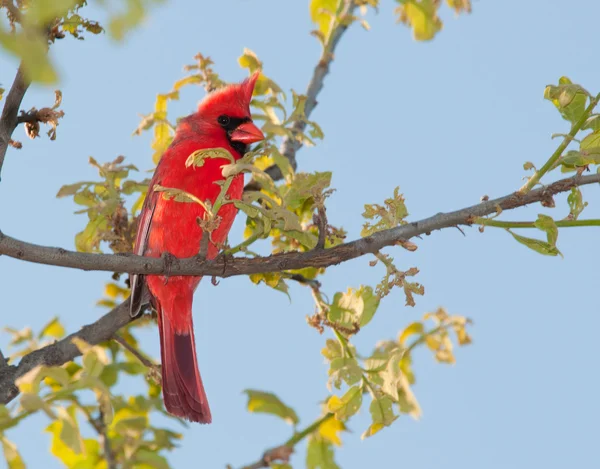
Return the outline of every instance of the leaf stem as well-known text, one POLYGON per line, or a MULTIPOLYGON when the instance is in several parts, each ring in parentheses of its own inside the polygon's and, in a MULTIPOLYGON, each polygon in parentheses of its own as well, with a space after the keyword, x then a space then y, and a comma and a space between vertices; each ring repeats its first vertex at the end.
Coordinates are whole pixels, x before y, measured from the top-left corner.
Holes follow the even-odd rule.
POLYGON ((234 247, 224 251, 223 254, 228 255, 232 255, 244 250, 258 239, 263 235, 262 230, 258 230, 249 237, 238 245, 234 247))
MULTIPOLYGON (((504 221, 488 219, 489 218, 478 217, 473 220, 473 224, 479 224, 485 226, 501 228, 536 228, 534 221, 504 221)), ((556 226, 560 228, 591 226, 600 226, 600 219, 589 219, 585 220, 565 220, 555 221, 556 226)))
POLYGON ((569 133, 565 135, 562 142, 543 166, 533 174, 525 184, 519 189, 518 193, 522 195, 527 194, 541 179, 547 172, 551 170, 560 158, 565 149, 569 145, 576 135, 581 129, 593 111, 600 99, 600 93, 596 97, 590 98, 590 102, 580 118, 576 123, 574 123, 569 133))
POLYGON ((308 426, 304 430, 295 433, 290 439, 286 441, 285 446, 294 446, 316 430, 324 423, 333 417, 334 417, 334 413, 327 413, 321 417, 308 426))

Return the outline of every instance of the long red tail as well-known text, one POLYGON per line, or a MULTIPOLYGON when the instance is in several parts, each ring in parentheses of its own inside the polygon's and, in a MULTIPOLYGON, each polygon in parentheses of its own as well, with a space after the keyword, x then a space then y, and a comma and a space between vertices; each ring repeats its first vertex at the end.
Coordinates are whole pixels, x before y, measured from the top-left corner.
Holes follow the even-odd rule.
POLYGON ((197 422, 206 424, 211 422, 211 414, 207 398, 200 375, 197 363, 193 327, 191 316, 187 331, 182 334, 175 332, 166 314, 158 307, 158 319, 161 347, 163 396, 166 409, 170 413, 193 422, 197 422))

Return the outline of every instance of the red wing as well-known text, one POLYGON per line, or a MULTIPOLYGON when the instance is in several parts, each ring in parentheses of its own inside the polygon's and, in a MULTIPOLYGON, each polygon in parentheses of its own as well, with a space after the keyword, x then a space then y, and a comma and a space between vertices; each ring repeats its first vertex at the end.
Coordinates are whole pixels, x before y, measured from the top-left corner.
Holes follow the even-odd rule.
MULTIPOLYGON (((152 223, 152 219, 156 205, 158 193, 153 190, 154 184, 151 183, 141 212, 134 249, 134 254, 142 256, 145 254, 152 223)), ((144 293, 146 288, 144 284, 144 275, 134 274, 130 276, 131 297, 130 306, 130 314, 133 318, 138 315, 144 303, 144 293)))

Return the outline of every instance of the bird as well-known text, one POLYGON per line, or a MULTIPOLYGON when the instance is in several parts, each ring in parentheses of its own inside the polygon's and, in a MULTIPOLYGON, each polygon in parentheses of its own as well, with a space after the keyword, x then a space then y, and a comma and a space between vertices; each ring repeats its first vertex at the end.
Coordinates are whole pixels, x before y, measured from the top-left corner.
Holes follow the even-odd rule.
MULTIPOLYGON (((203 217, 205 210, 199 203, 185 203, 167 199, 154 189, 158 186, 179 189, 193 195, 204 202, 208 200, 213 204, 220 193, 223 181, 222 166, 232 162, 225 158, 206 158, 202 166, 186 166, 186 159, 197 150, 220 148, 227 150, 236 161, 243 157, 250 145, 265 139, 264 134, 252 120, 250 105, 255 85, 260 73, 258 71, 240 83, 231 84, 208 93, 198 106, 197 111, 179 121, 173 140, 162 156, 155 170, 140 214, 134 248, 134 254, 150 257, 173 256, 178 259, 199 255, 203 231, 196 220, 203 217)), ((213 420, 197 362, 192 314, 193 294, 203 277, 196 276, 130 275, 131 294, 130 315, 135 318, 148 302, 156 312, 160 338, 163 400, 168 413, 190 421, 206 424, 213 420)), ((233 204, 223 204, 219 211, 220 222, 210 235, 206 255, 206 259, 213 259, 219 254, 219 246, 225 242, 238 210, 233 204)), ((227 193, 230 200, 241 199, 245 177, 241 173, 234 176, 227 193)))

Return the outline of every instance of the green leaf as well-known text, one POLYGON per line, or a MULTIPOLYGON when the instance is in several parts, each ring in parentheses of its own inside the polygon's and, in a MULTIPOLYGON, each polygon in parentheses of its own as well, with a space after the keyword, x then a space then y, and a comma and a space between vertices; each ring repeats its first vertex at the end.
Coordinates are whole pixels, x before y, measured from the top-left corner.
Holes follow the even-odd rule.
POLYGON ((289 183, 293 180, 294 176, 294 170, 290 162, 286 157, 282 155, 276 147, 273 147, 270 152, 272 158, 275 163, 279 168, 286 182, 289 183))
POLYGON ((254 73, 257 69, 258 70, 262 68, 262 64, 255 53, 251 50, 245 47, 243 53, 238 59, 238 64, 243 68, 247 68, 250 73, 254 73))
POLYGON ((553 256, 562 255, 558 249, 550 243, 535 239, 522 236, 515 233, 510 230, 506 230, 514 237, 515 240, 529 248, 539 253, 544 255, 553 256))
POLYGON ((390 229, 405 223, 404 218, 408 217, 408 213, 403 195, 399 193, 399 187, 395 187, 393 198, 389 198, 384 201, 385 207, 378 204, 364 204, 365 211, 362 215, 367 219, 376 221, 375 223, 367 222, 362 226, 361 237, 369 236, 376 232, 387 229, 390 229))
POLYGON ((566 77, 561 77, 558 86, 552 85, 548 85, 545 89, 544 94, 544 98, 549 100, 554 104, 561 114, 564 119, 569 121, 573 124, 581 118, 585 110, 587 101, 589 94, 586 90, 579 85, 574 84, 566 77))
MULTIPOLYGON (((149 468, 164 469, 170 469, 171 467, 165 458, 154 451, 148 449, 140 448, 135 454, 135 462, 140 463, 147 464, 149 468)), ((135 467, 143 467, 136 464, 135 467)))
POLYGON ((577 220, 579 216, 584 209, 589 203, 583 201, 581 190, 577 187, 573 187, 567 199, 570 209, 570 214, 574 220, 577 220))
POLYGON ((328 386, 331 387, 331 385, 338 389, 341 387, 341 382, 343 381, 350 386, 354 385, 362 379, 362 372, 357 361, 354 357, 347 357, 346 356, 331 359, 330 368, 328 372, 329 378, 328 386))
POLYGON ((84 353, 83 358, 83 368, 87 375, 93 377, 99 377, 103 370, 105 365, 108 364, 108 359, 103 348, 95 347, 84 353))
POLYGON ((117 40, 122 40, 127 32, 139 25, 145 17, 145 11, 143 2, 136 0, 128 0, 130 1, 124 2, 126 9, 118 14, 111 17, 110 20, 108 29, 111 35, 117 40))
POLYGON ((326 339, 326 345, 321 351, 322 355, 328 360, 331 361, 336 358, 342 357, 343 351, 341 344, 337 341, 333 339, 326 339))
MULTIPOLYGON (((406 355, 402 349, 395 349, 391 354, 385 369, 379 374, 382 379, 381 391, 395 402, 398 403, 401 412, 408 414, 416 420, 420 418, 421 412, 420 407, 410 387, 409 375, 404 371, 410 364, 410 359, 405 359, 411 355, 406 355)), ((411 372, 410 376, 414 383, 414 377, 411 372)))
POLYGON ((103 216, 97 215, 92 219, 91 219, 84 230, 75 236, 75 246, 78 252, 99 252, 99 235, 102 230, 107 228, 108 224, 107 219, 103 216))
POLYGON ((64 408, 59 408, 58 410, 60 418, 59 421, 61 425, 59 436, 60 440, 76 454, 80 454, 84 451, 83 441, 79 431, 79 429, 75 420, 64 408))
POLYGON ((148 181, 139 182, 131 180, 128 180, 123 183, 122 188, 122 193, 128 195, 135 193, 143 193, 147 192, 148 188, 148 181))
POLYGON ((249 218, 258 218, 259 214, 261 213, 257 207, 246 203, 240 200, 234 200, 233 203, 237 209, 241 211, 246 214, 249 218))
POLYGON ((26 469, 24 462, 18 450, 16 445, 5 437, 4 435, 0 433, 0 442, 2 443, 2 447, 4 455, 8 468, 9 469, 26 469))
POLYGON ((42 1, 32 2, 29 7, 25 16, 27 23, 34 25, 44 25, 50 20, 62 17, 79 2, 77 0, 54 0, 50 1, 42 1))
POLYGON ((313 435, 309 437, 307 448, 306 465, 307 469, 339 469, 339 467, 334 460, 334 451, 332 443, 320 437, 313 435))
POLYGON ((559 161, 562 166, 561 170, 564 172, 574 171, 578 168, 582 168, 592 164, 596 165, 600 164, 600 148, 594 148, 589 150, 585 150, 582 152, 571 150, 566 153, 559 161))
POLYGON ((297 414, 293 409, 283 403, 275 394, 256 390, 248 389, 244 391, 248 397, 247 410, 250 412, 266 413, 278 416, 290 424, 296 425, 299 421, 297 414))
POLYGON ((194 195, 180 189, 164 187, 158 184, 153 185, 153 190, 157 192, 161 192, 164 200, 172 200, 176 202, 187 203, 196 203, 200 205, 208 212, 210 211, 204 202, 199 199, 194 195))
POLYGON ((23 60, 25 74, 29 80, 45 84, 52 84, 58 82, 58 76, 47 54, 47 44, 45 34, 35 32, 28 27, 28 30, 19 32, 15 34, 6 33, 0 30, 0 44, 7 50, 23 60))
POLYGON ((393 401, 388 395, 374 395, 370 407, 370 411, 372 419, 372 423, 366 431, 362 434, 361 438, 364 439, 373 435, 385 427, 390 425, 399 417, 394 414, 392 407, 393 401))
POLYGON ((587 119, 586 122, 582 128, 584 130, 590 129, 594 131, 594 132, 600 130, 600 115, 596 114, 594 114, 587 119))
POLYGON ((335 414, 336 419, 343 421, 347 419, 358 412, 362 404, 362 396, 363 392, 361 386, 353 386, 340 398, 334 394, 327 402, 327 411, 335 414))
POLYGON ((83 186, 92 184, 94 183, 88 182, 73 183, 75 184, 64 185, 60 188, 56 196, 58 198, 75 195, 83 186))
MULTIPOLYGON (((80 469, 101 469, 97 465, 103 458, 100 457, 100 448, 98 442, 94 439, 90 439, 80 440, 74 432, 78 432, 77 428, 71 428, 64 431, 65 419, 59 419, 50 424, 45 430, 52 434, 51 453, 58 459, 63 462, 66 467, 80 469), (76 452, 62 439, 65 437, 69 443, 82 451, 76 452)), ((73 420, 75 414, 74 409, 70 408, 69 413, 69 419, 73 420)))
POLYGON ((374 315, 379 305, 380 298, 374 294, 373 289, 369 286, 362 286, 357 290, 350 288, 344 293, 336 293, 329 311, 328 316, 329 320, 346 327, 353 327, 356 323, 362 328, 370 322, 374 315))
POLYGON ((310 209, 314 204, 314 196, 315 192, 322 192, 331 185, 332 172, 316 172, 311 174, 305 173, 297 173, 292 183, 289 187, 284 195, 284 201, 286 206, 291 210, 295 211, 303 208, 308 204, 310 209))
POLYGON ((138 411, 129 407, 125 407, 116 411, 112 421, 109 426, 109 435, 114 438, 117 434, 128 435, 140 435, 149 426, 149 420, 147 411, 138 411))
POLYGON ((600 149, 600 129, 589 134, 581 141, 580 145, 580 149, 582 152, 587 152, 594 151, 598 152, 600 149))
POLYGON ((277 272, 268 273, 250 274, 249 279, 255 284, 259 284, 263 282, 268 286, 274 289, 286 294, 290 298, 288 286, 283 279, 281 273, 277 272))
POLYGON ((537 228, 547 233, 547 237, 548 243, 553 246, 556 246, 558 235, 558 228, 556 224, 552 218, 546 215, 539 214, 537 220, 533 223, 537 228))
POLYGON ((201 167, 205 164, 206 160, 210 158, 215 159, 223 159, 228 161, 232 164, 236 163, 235 159, 229 151, 223 148, 219 147, 220 148, 212 148, 197 150, 190 154, 185 163, 186 168, 192 167, 201 167))

